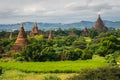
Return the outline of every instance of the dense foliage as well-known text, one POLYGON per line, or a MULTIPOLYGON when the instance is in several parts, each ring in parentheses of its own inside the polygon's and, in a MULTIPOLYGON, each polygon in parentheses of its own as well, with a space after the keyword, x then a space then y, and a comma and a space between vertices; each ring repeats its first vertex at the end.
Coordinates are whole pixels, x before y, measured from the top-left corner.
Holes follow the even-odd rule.
MULTIPOLYGON (((96 54, 101 56, 116 55, 116 51, 118 57, 114 57, 117 58, 117 59, 112 58, 115 60, 118 60, 118 58, 120 55, 117 53, 120 53, 119 48, 120 50, 120 30, 110 30, 106 32, 104 31, 89 30, 89 35, 85 36, 84 36, 83 32, 84 34, 83 30, 79 30, 73 29, 65 30, 59 29, 55 31, 52 31, 55 39, 49 40, 46 38, 44 38, 44 35, 40 35, 29 37, 28 38, 28 45, 26 45, 20 53, 11 53, 14 54, 14 58, 19 61, 52 61, 69 60, 76 60, 80 59, 84 60, 88 59, 92 59, 92 56, 96 54), (70 35, 69 33, 73 31, 74 33, 74 35, 70 35)), ((3 36, 0 40, 0 44, 2 45, 2 49, 3 47, 5 53, 7 54, 7 53, 12 45, 13 45, 16 39, 16 37, 15 38, 11 39, 6 38, 6 36, 3 36)), ((49 31, 45 31, 39 30, 46 35, 50 34, 49 33, 49 31)), ((10 32, 4 32, 4 31, 0 33, 1 36, 4 33, 6 35, 10 32)), ((16 32, 13 32, 15 36, 17 36, 18 31, 14 31, 16 32)), ((107 56, 107 59, 109 63, 111 59, 112 60, 109 56, 109 58, 107 56)), ((29 32, 30 31, 27 31, 27 35, 29 32)))
POLYGON ((69 80, 120 80, 120 68, 112 67, 106 67, 104 68, 92 69, 88 69, 82 71, 82 73, 81 71, 79 75, 76 75, 68 79, 69 80))

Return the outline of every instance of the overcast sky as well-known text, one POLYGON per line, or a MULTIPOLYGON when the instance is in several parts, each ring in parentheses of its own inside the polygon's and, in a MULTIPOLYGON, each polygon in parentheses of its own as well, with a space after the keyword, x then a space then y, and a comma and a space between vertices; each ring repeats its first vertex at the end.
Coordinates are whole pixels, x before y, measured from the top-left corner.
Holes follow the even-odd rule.
POLYGON ((60 22, 64 23, 79 22, 83 20, 91 21, 95 21, 97 17, 98 14, 101 14, 102 18, 102 19, 107 20, 116 21, 120 21, 120 0, 0 0, 0 24, 3 23, 3 24, 10 23, 16 23, 29 21, 36 22, 47 22, 60 23, 60 22))

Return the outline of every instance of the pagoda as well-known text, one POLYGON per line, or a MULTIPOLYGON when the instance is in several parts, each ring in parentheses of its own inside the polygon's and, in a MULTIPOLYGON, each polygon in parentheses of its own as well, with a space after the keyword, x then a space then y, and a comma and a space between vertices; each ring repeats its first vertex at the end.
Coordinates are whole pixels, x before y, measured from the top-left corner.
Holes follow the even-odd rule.
POLYGON ((99 14, 98 18, 93 27, 93 29, 101 31, 104 30, 108 30, 108 29, 104 24, 99 14))
POLYGON ((84 34, 86 37, 89 33, 87 28, 85 26, 84 30, 84 34))
POLYGON ((53 35, 51 30, 48 37, 49 40, 53 39, 53 35))
POLYGON ((75 34, 74 31, 72 31, 68 34, 72 37, 76 35, 75 34))
POLYGON ((30 34, 30 36, 34 36, 39 34, 38 29, 37 23, 35 23, 33 28, 30 34))
POLYGON ((13 37, 13 33, 11 32, 9 36, 9 39, 12 39, 13 37))
POLYGON ((27 40, 27 36, 24 30, 23 24, 20 25, 20 30, 18 34, 18 36, 13 46, 10 50, 11 51, 16 51, 14 52, 19 51, 23 50, 22 49, 23 46, 24 48, 25 44, 26 46, 28 41, 27 40))

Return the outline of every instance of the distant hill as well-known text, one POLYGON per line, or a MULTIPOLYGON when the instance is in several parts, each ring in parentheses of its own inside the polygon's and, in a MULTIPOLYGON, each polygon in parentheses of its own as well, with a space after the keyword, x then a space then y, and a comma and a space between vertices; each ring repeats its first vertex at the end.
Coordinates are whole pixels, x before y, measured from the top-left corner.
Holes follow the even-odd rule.
MULTIPOLYGON (((38 23, 38 28, 42 30, 56 30, 60 28, 63 29, 67 29, 71 28, 82 29, 85 27, 90 28, 94 25, 94 22, 88 21, 83 21, 79 22, 66 24, 58 23, 38 23)), ((16 24, 0 24, 0 31, 6 31, 19 30, 19 25, 21 24, 18 23, 16 24)), ((115 22, 104 20, 105 27, 106 26, 109 28, 120 28, 120 21, 115 22)), ((29 31, 27 30, 32 30, 32 28, 34 24, 34 22, 26 22, 22 23, 24 24, 25 31, 26 30, 29 31)))

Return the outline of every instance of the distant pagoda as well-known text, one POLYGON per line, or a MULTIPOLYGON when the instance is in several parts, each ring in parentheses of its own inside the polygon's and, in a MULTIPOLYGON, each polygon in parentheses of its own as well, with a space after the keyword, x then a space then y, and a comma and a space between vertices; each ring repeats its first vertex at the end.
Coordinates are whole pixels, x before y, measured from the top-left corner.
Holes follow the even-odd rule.
POLYGON ((17 40, 15 42, 13 46, 10 50, 11 51, 16 51, 14 52, 18 51, 21 51, 22 50, 22 46, 23 48, 26 44, 27 46, 28 41, 27 40, 27 36, 24 30, 23 24, 20 25, 20 30, 18 34, 17 40))
POLYGON ((13 37, 13 33, 11 32, 9 36, 9 39, 12 39, 13 37))
POLYGON ((37 23, 35 23, 33 28, 30 34, 30 36, 34 36, 39 34, 38 29, 37 23))
POLYGON ((84 31, 84 35, 87 36, 88 36, 89 33, 87 28, 85 26, 84 31))
POLYGON ((72 31, 68 34, 72 37, 76 35, 75 34, 74 31, 72 31))
POLYGON ((98 18, 93 27, 93 29, 102 31, 103 30, 108 30, 108 29, 104 24, 99 14, 98 18))
POLYGON ((53 39, 53 35, 51 30, 48 37, 49 40, 53 39))

